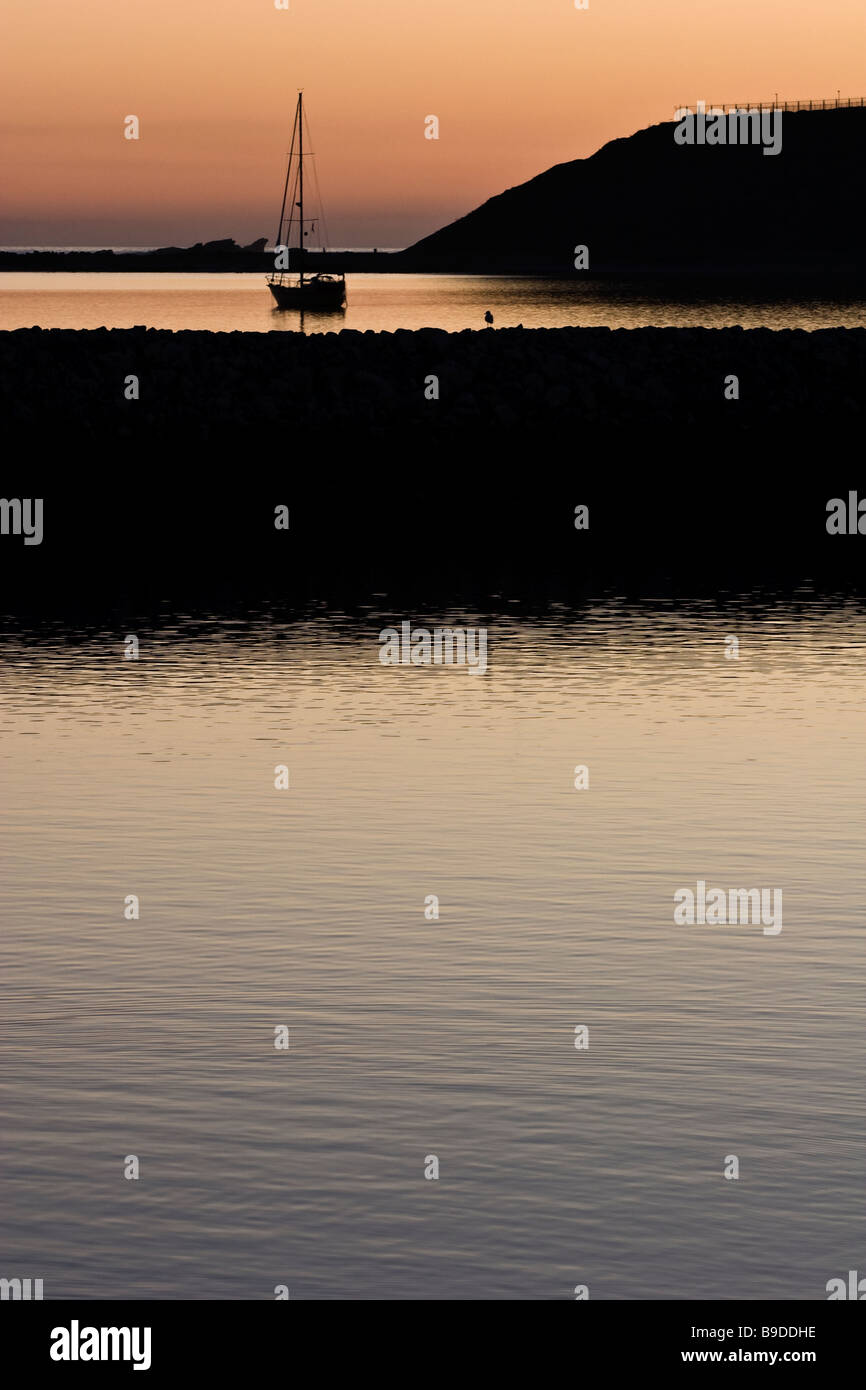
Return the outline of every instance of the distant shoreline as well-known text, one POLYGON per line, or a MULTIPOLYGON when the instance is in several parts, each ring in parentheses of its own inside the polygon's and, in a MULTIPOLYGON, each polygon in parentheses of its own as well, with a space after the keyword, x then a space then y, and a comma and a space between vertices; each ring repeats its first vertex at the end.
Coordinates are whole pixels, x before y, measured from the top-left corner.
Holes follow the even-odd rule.
MULTIPOLYGON (((134 251, 114 251, 110 249, 82 250, 0 250, 0 272, 27 272, 38 271, 170 273, 271 273, 274 269, 274 252, 256 248, 244 248, 231 243, 214 243, 188 248, 164 248, 134 251)), ((374 270, 386 264, 402 252, 353 252, 308 253, 304 268, 317 269, 324 263, 330 268, 361 269, 367 262, 374 270)))
MULTIPOLYGON (((676 282, 678 287, 690 285, 696 290, 721 286, 765 293, 789 292, 817 297, 828 292, 866 292, 866 271, 853 271, 849 265, 835 268, 807 263, 770 266, 752 263, 622 264, 598 265, 589 270, 577 271, 568 259, 560 262, 545 258, 449 258, 432 260, 408 251, 308 252, 303 267, 309 272, 324 271, 357 274, 503 276, 595 282, 641 280, 676 282)), ((254 252, 242 249, 215 252, 175 249, 129 252, 68 250, 0 251, 0 274, 21 273, 268 274, 274 270, 273 252, 254 252)), ((290 270, 298 272, 297 257, 292 257, 290 270)))

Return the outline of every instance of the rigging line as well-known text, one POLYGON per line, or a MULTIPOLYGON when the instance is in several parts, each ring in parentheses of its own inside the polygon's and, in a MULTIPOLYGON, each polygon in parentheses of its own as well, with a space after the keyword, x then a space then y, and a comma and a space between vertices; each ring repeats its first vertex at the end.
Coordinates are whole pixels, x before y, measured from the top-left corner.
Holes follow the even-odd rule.
POLYGON ((297 171, 288 187, 287 202, 288 211, 281 224, 280 235, 280 245, 288 246, 290 240, 292 224, 296 219, 295 213, 298 181, 297 171), (283 239, 283 223, 285 227, 285 239, 283 239))
POLYGON ((286 227, 286 235, 284 244, 289 251, 290 247, 292 228, 295 221, 299 220, 297 216, 297 199, 299 191, 299 174, 297 168, 295 174, 290 193, 290 210, 286 227))
MULTIPOLYGON (((324 209, 324 202, 321 193, 317 165, 313 158, 312 166, 315 191, 319 209, 319 219, 322 225, 324 237, 324 242, 320 239, 320 246, 328 247, 329 239, 324 209)), ((304 115, 310 145, 312 146, 312 138, 309 118, 305 110, 304 115)))

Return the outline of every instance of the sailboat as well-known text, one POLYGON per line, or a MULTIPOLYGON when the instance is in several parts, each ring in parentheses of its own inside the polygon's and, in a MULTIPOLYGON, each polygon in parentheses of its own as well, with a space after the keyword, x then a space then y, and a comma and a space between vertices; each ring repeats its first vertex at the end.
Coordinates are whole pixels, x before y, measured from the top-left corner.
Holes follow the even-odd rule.
POLYGON ((275 245, 288 254, 293 222, 297 221, 299 274, 295 276, 282 271, 273 273, 266 281, 279 309, 298 309, 339 310, 346 300, 345 275, 317 273, 310 275, 304 272, 305 238, 308 234, 304 211, 304 160, 311 156, 304 151, 304 124, 303 91, 298 96, 278 230, 275 245), (284 226, 287 238, 283 241, 284 226))

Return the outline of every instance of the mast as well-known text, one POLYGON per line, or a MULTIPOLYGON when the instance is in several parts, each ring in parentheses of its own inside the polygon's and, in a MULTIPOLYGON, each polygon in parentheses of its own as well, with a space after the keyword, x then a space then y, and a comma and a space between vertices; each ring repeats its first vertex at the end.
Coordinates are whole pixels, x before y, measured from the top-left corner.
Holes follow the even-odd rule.
POLYGON ((299 158, 299 207, 300 211, 299 236, 300 287, 304 286, 304 270, 303 266, 304 248, 304 202, 303 127, 302 90, 299 91, 298 110, 299 158))

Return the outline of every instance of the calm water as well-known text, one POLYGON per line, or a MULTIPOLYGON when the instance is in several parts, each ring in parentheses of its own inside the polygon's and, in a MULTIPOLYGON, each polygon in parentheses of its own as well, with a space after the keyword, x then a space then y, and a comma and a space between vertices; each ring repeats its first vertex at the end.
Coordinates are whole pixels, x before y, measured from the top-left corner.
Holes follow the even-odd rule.
POLYGON ((348 275, 346 308, 343 312, 310 314, 276 310, 262 274, 0 273, 0 330, 39 325, 46 328, 150 327, 174 330, 257 331, 281 330, 323 332, 347 329, 384 331, 436 327, 452 331, 483 327, 485 311, 491 310, 499 327, 607 326, 612 328, 650 326, 731 326, 811 329, 866 326, 866 300, 839 302, 827 300, 672 299, 656 285, 521 278, 440 275, 348 275))
POLYGON ((278 1283, 302 1298, 566 1298, 583 1282, 595 1298, 824 1298, 827 1279, 864 1267, 866 1056, 863 1050, 866 732, 863 703, 866 608, 805 598, 800 606, 630 607, 616 600, 542 618, 368 611, 352 618, 316 610, 295 621, 129 623, 98 634, 6 629, 0 644, 3 872, 0 1274, 45 1278, 46 1297, 271 1298, 278 1283), (489 671, 381 666, 379 629, 402 618, 489 625, 489 671), (674 926, 673 892, 702 878, 719 886, 778 886, 784 891, 784 930, 674 926), (122 635, 136 631, 142 644, 138 663, 120 660, 122 635), (573 790, 574 765, 589 765, 590 790, 573 790), (124 920, 124 897, 140 895, 141 920, 124 920), (291 790, 273 789, 276 764, 290 766, 291 790), (440 1181, 423 1180, 426 1155, 440 1157, 440 1181), (123 1159, 140 1158, 140 1181, 123 1180, 123 1159), (290 1051, 274 1051, 277 1024, 290 1027, 290 1051), (740 1157, 740 1181, 721 1176, 728 1154, 740 1157), (589 1051, 574 1050, 574 1027, 590 1027, 589 1051), (440 920, 425 921, 424 899, 440 896, 440 920), (739 662, 723 658, 729 633, 741 639, 739 662))

